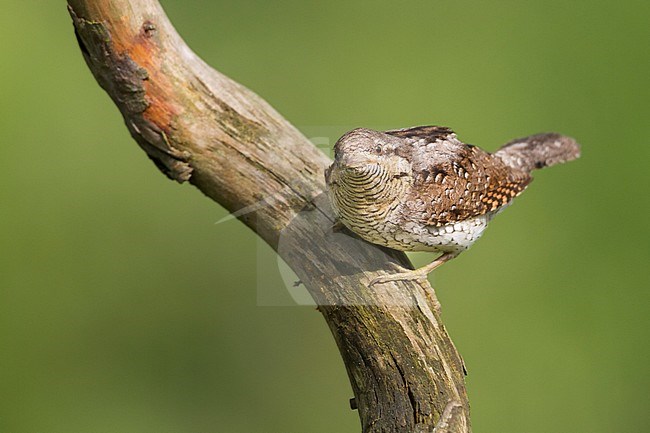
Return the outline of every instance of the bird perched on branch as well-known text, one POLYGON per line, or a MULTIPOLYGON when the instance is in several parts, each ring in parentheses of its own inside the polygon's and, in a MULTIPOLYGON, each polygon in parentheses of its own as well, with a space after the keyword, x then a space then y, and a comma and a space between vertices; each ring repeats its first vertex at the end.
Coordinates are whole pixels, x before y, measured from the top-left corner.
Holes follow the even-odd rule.
POLYGON ((429 272, 466 250, 481 236, 489 221, 523 191, 532 180, 531 171, 575 159, 580 156, 580 148, 574 139, 555 133, 540 134, 514 140, 492 153, 460 141, 450 128, 436 126, 423 126, 382 132, 362 128, 352 130, 340 138, 334 146, 335 160, 325 173, 329 197, 338 218, 343 225, 367 241, 401 251, 427 251, 443 253, 427 266, 377 278, 370 284, 402 280, 425 279, 429 272))

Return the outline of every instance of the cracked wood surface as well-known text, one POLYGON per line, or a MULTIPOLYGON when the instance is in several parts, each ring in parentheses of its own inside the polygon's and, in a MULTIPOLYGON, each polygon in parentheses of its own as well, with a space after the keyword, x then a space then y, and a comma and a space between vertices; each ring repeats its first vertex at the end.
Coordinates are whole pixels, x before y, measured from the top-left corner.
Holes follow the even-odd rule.
POLYGON ((399 282, 368 288, 368 281, 385 273, 389 262, 410 266, 404 254, 375 247, 346 233, 333 230, 333 215, 324 191, 323 171, 331 161, 259 96, 208 66, 185 45, 156 0, 68 0, 69 10, 82 54, 99 85, 106 90, 123 115, 130 134, 165 175, 179 182, 189 181, 209 197, 233 213, 275 249, 301 279, 319 307, 335 339, 348 372, 364 432, 470 432, 469 408, 464 381, 464 365, 441 321, 437 301, 431 287, 413 282, 399 282))

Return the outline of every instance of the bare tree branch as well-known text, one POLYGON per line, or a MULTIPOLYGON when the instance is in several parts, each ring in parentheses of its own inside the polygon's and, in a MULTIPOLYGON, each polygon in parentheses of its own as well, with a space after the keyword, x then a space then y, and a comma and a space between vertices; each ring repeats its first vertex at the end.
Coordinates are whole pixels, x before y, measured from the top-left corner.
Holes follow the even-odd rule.
POLYGON ((156 0, 68 0, 68 4, 81 50, 92 73, 122 112, 129 132, 165 175, 180 182, 188 181, 231 212, 248 209, 237 217, 273 247, 294 270, 313 297, 330 328, 344 360, 354 392, 364 432, 470 432, 469 407, 465 389, 463 363, 442 324, 432 288, 402 281, 369 289, 366 283, 383 272, 389 262, 409 264, 404 254, 383 250, 344 233, 332 231, 333 215, 324 194, 323 171, 330 160, 260 97, 206 65, 180 38, 156 0))

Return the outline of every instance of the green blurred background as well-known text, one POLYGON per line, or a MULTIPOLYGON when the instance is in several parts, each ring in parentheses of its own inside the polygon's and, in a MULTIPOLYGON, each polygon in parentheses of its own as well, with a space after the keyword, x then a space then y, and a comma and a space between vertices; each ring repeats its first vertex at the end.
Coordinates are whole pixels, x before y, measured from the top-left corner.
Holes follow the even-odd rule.
MULTIPOLYGON (((580 161, 540 172, 527 192, 493 222, 483 239, 472 250, 436 272, 435 281, 448 330, 466 361, 475 432, 649 432, 649 195, 650 5, 647 0, 505 1, 371 1, 165 0, 162 4, 186 41, 209 63, 259 93, 308 135, 330 134, 331 142, 352 126, 401 127, 424 124, 444 124, 457 130, 462 140, 493 150, 513 137, 554 130, 577 137, 584 147, 580 161)), ((130 138, 117 110, 95 82, 82 60, 63 1, 3 0, 0 29, 0 433, 359 432, 358 415, 347 407, 352 393, 339 355, 323 319, 313 307, 260 301, 260 291, 284 290, 271 251, 237 220, 215 225, 227 213, 190 186, 166 181, 130 138)), ((431 256, 415 255, 420 265, 431 256)))

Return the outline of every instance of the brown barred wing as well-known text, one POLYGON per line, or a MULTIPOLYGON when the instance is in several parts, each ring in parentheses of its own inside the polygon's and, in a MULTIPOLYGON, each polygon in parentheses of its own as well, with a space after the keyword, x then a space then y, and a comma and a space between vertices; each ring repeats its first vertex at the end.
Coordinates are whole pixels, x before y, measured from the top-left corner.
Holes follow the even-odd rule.
POLYGON ((453 136, 445 140, 440 140, 433 146, 419 146, 419 150, 413 148, 413 182, 411 191, 405 198, 403 216, 411 220, 416 219, 418 223, 435 226, 458 222, 492 212, 507 204, 525 189, 532 179, 528 173, 510 168, 499 158, 476 147, 462 143, 453 136))

